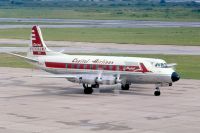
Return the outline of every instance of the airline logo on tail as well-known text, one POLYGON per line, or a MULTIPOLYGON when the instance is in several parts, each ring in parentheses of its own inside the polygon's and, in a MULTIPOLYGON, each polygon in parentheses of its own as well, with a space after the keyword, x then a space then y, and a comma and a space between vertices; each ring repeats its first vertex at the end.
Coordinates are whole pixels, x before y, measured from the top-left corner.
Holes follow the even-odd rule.
POLYGON ((32 49, 33 55, 46 55, 46 49, 44 45, 42 35, 39 27, 37 26, 33 26, 32 30, 32 34, 31 38, 32 42, 32 49))

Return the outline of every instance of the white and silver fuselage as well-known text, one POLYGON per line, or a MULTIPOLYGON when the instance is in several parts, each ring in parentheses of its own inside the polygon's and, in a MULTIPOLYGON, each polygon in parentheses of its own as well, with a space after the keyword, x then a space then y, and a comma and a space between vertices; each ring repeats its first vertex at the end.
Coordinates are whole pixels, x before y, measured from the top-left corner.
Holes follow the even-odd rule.
POLYGON ((125 57, 103 56, 96 56, 74 55, 67 55, 61 54, 63 55, 51 56, 44 56, 38 57, 39 63, 36 65, 38 66, 42 69, 48 72, 56 74, 85 74, 86 76, 93 75, 97 75, 97 77, 100 72, 102 76, 102 78, 106 77, 107 79, 108 75, 110 75, 115 76, 120 75, 120 79, 129 83, 147 83, 157 84, 172 83, 172 75, 175 71, 171 68, 170 68, 163 66, 156 66, 157 64, 161 64, 165 65, 167 63, 163 60, 159 59, 147 58, 129 57, 125 57))

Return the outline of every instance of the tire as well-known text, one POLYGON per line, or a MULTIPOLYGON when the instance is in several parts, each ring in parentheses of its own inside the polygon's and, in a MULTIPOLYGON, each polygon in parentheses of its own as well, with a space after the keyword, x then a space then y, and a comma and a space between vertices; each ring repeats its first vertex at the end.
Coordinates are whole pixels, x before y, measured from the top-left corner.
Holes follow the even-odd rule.
POLYGON ((93 91, 92 87, 88 87, 84 89, 84 94, 92 94, 93 92, 93 91))
POLYGON ((129 84, 124 84, 126 85, 121 85, 121 89, 124 90, 129 90, 130 86, 129 84))
POLYGON ((156 96, 160 96, 161 92, 159 91, 155 91, 154 94, 156 96))

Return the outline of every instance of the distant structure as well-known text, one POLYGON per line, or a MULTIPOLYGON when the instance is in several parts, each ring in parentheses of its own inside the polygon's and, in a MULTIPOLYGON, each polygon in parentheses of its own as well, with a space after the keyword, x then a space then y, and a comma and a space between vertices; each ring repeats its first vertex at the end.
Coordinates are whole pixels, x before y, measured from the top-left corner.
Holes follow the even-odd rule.
POLYGON ((162 4, 167 2, 164 0, 160 0, 161 5, 162 4))
MULTIPOLYGON (((56 2, 61 2, 74 1, 78 1, 93 2, 129 2, 142 1, 140 0, 28 0, 30 1, 26 0, 0 0, 0 2, 9 2, 7 1, 14 2, 36 2, 47 1, 45 2, 49 1, 56 2)), ((162 3, 171 2, 193 2, 191 1, 196 2, 200 2, 200 0, 141 0, 144 1, 158 2, 162 3)))

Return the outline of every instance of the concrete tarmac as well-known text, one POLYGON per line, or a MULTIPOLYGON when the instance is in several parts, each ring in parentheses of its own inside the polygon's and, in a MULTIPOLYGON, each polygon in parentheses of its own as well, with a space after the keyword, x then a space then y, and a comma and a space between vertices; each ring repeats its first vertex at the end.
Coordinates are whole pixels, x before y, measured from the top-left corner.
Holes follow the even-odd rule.
POLYGON ((191 132, 196 133, 200 132, 200 87, 200 80, 185 80, 183 79, 176 83, 171 87, 165 87, 161 88, 162 94, 160 97, 153 97, 154 85, 133 85, 129 91, 123 91, 113 88, 119 88, 119 86, 103 87, 95 90, 94 94, 90 95, 84 95, 81 85, 71 83, 64 79, 50 79, 35 77, 26 77, 35 74, 44 74, 37 70, 14 68, 0 68, 0 132, 3 133, 71 133, 91 133, 95 132, 104 133, 118 132, 123 133, 185 133, 191 132))

